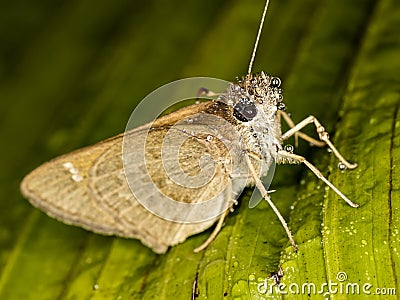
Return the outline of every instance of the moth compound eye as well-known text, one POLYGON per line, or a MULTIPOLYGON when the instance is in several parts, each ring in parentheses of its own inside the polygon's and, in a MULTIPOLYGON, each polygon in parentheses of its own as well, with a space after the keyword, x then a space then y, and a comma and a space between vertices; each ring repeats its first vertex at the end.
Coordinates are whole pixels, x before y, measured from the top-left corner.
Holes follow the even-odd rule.
POLYGON ((281 83, 281 82, 280 78, 276 77, 272 77, 270 82, 270 86, 272 87, 276 87, 276 88, 280 87, 281 83))
POLYGON ((256 115, 257 113, 257 109, 254 103, 250 101, 251 100, 247 97, 242 97, 235 105, 233 114, 235 118, 243 122, 247 122, 252 120, 256 115))

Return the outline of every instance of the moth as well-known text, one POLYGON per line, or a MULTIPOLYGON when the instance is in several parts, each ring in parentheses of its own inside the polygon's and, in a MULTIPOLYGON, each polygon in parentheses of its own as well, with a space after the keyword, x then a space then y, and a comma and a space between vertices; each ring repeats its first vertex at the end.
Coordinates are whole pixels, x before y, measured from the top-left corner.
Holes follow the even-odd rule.
POLYGON ((322 175, 320 171, 303 157, 292 152, 294 148, 282 145, 290 137, 301 138, 317 146, 328 146, 340 162, 341 166, 350 169, 356 168, 357 164, 349 163, 334 146, 323 126, 314 116, 310 116, 296 125, 285 111, 280 79, 263 73, 252 74, 252 68, 269 2, 266 0, 247 74, 234 83, 230 83, 224 92, 217 94, 199 86, 200 94, 218 98, 188 106, 158 118, 154 122, 129 130, 124 133, 49 161, 38 167, 25 177, 21 184, 21 192, 31 203, 51 216, 65 223, 81 227, 96 233, 137 239, 157 253, 165 253, 169 247, 181 243, 191 236, 204 231, 217 223, 211 236, 194 251, 200 251, 211 243, 223 226, 224 219, 233 208, 244 187, 255 186, 261 194, 259 198, 250 200, 250 207, 254 207, 262 198, 267 201, 282 224, 295 251, 297 246, 286 222, 270 198, 267 183, 272 180, 274 164, 304 164, 352 207, 358 207, 322 175), (314 124, 319 140, 315 139, 301 132, 307 124, 314 124), (288 123, 290 129, 283 134, 281 130, 281 119, 288 123))

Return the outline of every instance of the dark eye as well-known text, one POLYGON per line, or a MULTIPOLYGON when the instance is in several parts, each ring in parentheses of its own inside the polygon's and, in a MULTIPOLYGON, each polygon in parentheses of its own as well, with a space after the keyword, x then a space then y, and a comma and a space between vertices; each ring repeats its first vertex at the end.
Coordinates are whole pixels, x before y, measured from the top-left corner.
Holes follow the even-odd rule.
POLYGON ((254 103, 250 101, 250 99, 246 97, 243 97, 235 104, 233 113, 235 117, 239 120, 243 122, 247 122, 252 120, 255 117, 257 113, 257 109, 254 103))
POLYGON ((270 82, 270 86, 272 87, 276 87, 276 88, 280 87, 281 83, 281 82, 280 78, 276 77, 272 77, 270 82))

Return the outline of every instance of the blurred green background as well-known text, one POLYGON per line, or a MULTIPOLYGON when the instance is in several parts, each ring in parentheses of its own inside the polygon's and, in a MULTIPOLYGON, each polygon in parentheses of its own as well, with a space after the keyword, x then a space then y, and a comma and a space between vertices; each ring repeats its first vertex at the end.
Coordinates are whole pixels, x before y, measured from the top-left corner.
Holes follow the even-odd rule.
MULTIPOLYGON (((191 76, 205 76, 231 80, 246 73, 264 3, 260 0, 242 1, 205 0, 201 1, 26 1, 1 2, 0 17, 0 136, 0 299, 191 299, 265 299, 267 295, 257 290, 258 286, 282 265, 285 275, 282 280, 285 284, 311 282, 319 286, 330 279, 338 283, 337 272, 347 272, 347 282, 372 285, 373 297, 386 299, 390 296, 378 296, 374 287, 399 289, 399 176, 395 167, 399 160, 400 38, 400 3, 396 0, 307 0, 301 1, 289 0, 271 1, 254 68, 255 72, 263 70, 282 79, 286 106, 294 120, 299 121, 310 114, 316 115, 331 133, 336 144, 349 160, 360 163, 356 171, 339 172, 336 161, 323 150, 313 149, 303 142, 297 151, 311 160, 350 198, 362 206, 357 210, 349 208, 302 166, 279 166, 271 188, 279 190, 272 197, 286 218, 299 245, 299 254, 292 253, 286 235, 266 203, 250 211, 245 195, 240 206, 231 214, 216 241, 205 251, 195 254, 191 251, 206 239, 210 231, 194 237, 160 256, 133 240, 99 236, 55 221, 35 209, 19 194, 19 183, 25 174, 48 159, 122 132, 135 105, 151 91, 170 81, 191 76)), ((351 298, 359 296, 331 292, 331 299, 351 298)), ((303 294, 284 296, 290 299, 323 297, 303 294)), ((305 132, 313 133, 312 125, 305 132)))

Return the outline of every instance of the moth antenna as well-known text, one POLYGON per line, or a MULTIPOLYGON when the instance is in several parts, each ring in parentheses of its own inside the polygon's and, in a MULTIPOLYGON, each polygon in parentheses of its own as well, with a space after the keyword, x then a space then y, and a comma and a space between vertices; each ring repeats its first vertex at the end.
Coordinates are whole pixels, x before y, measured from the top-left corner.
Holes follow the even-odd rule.
POLYGON ((252 70, 252 68, 257 50, 259 41, 261 34, 265 18, 268 9, 269 1, 270 0, 267 0, 264 9, 263 14, 261 19, 260 24, 257 35, 256 40, 254 46, 253 52, 251 58, 248 69, 248 75, 250 75, 252 70))

